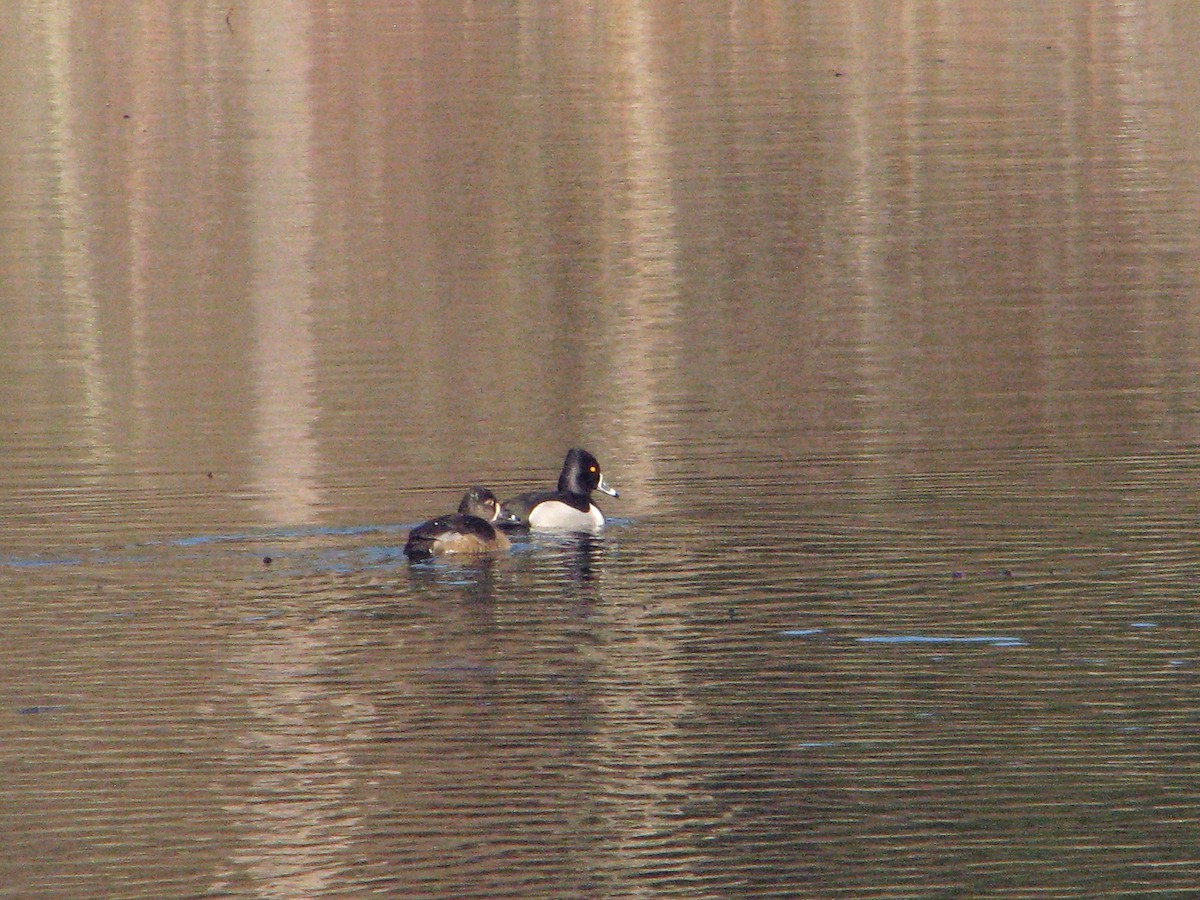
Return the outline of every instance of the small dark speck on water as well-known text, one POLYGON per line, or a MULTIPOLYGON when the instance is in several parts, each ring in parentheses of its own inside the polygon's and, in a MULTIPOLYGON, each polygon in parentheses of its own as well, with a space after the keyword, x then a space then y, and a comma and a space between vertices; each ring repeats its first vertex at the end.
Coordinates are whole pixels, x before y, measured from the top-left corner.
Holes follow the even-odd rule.
POLYGON ((731 606, 728 610, 728 621, 736 621, 738 616, 738 612, 736 607, 731 606))
POLYGON ((264 565, 268 566, 272 564, 273 560, 271 556, 264 556, 262 561, 264 565))

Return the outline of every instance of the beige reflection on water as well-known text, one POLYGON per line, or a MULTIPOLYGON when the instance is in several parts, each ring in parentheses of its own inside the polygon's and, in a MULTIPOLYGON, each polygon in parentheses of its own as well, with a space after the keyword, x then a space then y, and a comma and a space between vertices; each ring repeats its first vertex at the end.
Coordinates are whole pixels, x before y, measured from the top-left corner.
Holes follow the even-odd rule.
MULTIPOLYGON (((309 82, 312 25, 308 9, 253 5, 244 11, 249 36, 247 101, 251 129, 249 206, 253 271, 250 300, 253 313, 254 469, 259 512, 268 524, 301 524, 313 521, 320 501, 318 448, 312 430, 315 421, 312 251, 314 210, 311 159, 314 127, 309 82)), ((296 626, 247 645, 228 662, 228 691, 247 705, 251 717, 229 748, 231 771, 246 773, 245 791, 232 790, 226 809, 242 839, 230 856, 231 870, 219 872, 215 890, 249 879, 257 896, 283 898, 316 896, 327 891, 338 867, 331 861, 347 846, 356 823, 343 802, 351 779, 329 775, 351 769, 344 747, 326 728, 327 694, 307 673, 337 638, 337 628, 296 626)))
POLYGON ((65 4, 48 3, 39 11, 45 30, 49 79, 50 133, 48 141, 57 170, 55 204, 61 215, 62 260, 64 276, 65 329, 68 336, 73 363, 79 368, 83 421, 79 424, 83 440, 94 463, 107 463, 114 453, 108 428, 111 393, 101 354, 98 299, 91 255, 87 241, 94 226, 87 212, 84 170, 81 153, 86 145, 72 126, 72 114, 78 104, 70 43, 71 7, 65 4))
POLYGON ((620 394, 614 400, 621 427, 615 430, 625 480, 637 488, 627 492, 623 513, 657 510, 671 496, 658 493, 655 477, 663 428, 671 426, 670 405, 662 401, 663 385, 671 383, 677 344, 676 329, 680 301, 679 254, 676 205, 672 192, 668 119, 669 98, 657 70, 662 64, 662 49, 645 3, 621 3, 609 14, 619 43, 610 74, 615 92, 613 131, 624 139, 615 146, 620 155, 609 164, 626 174, 623 215, 606 219, 605 244, 621 250, 606 255, 607 260, 629 261, 630 273, 610 272, 604 283, 612 291, 607 300, 621 312, 613 344, 612 383, 620 394))
MULTIPOLYGON (((1038 39, 1017 39, 987 67, 976 67, 969 51, 985 35, 1012 29, 1011 10, 906 3, 899 14, 861 4, 848 5, 846 77, 838 81, 846 99, 849 199, 837 224, 849 238, 847 273, 856 281, 862 418, 857 455, 881 479, 860 482, 866 494, 885 486, 913 433, 941 427, 946 404, 934 401, 930 387, 954 380, 953 403, 977 414, 977 421, 1019 414, 1045 423, 1041 430, 1068 446, 1079 440, 1095 413, 1081 400, 1080 384, 1114 377, 1135 386, 1166 383, 1173 373, 1146 369, 1177 356, 1171 346, 1180 315, 1160 288, 1163 273, 1139 271, 1161 259, 1161 248, 1145 237, 1163 211, 1149 209, 1173 187, 1163 178, 1161 160, 1175 155, 1162 136, 1190 131, 1160 120, 1167 105, 1164 72, 1187 74, 1185 65, 1159 65, 1147 46, 1170 45, 1169 28, 1143 3, 1126 3, 1111 17, 1085 5, 1032 7, 1024 13, 1038 39), (940 372, 930 334, 943 329, 952 343, 961 339, 947 323, 981 327, 991 343, 984 354, 965 353, 940 372), (982 307, 970 317, 957 310, 949 272, 963 280, 964 295, 989 292, 1024 305, 1022 310, 982 307), (948 220, 941 196, 967 188, 981 192, 981 210, 956 210, 957 220, 948 220), (1062 227, 1029 227, 1038 216, 1062 227), (1091 304, 1104 305, 1106 315, 1091 319, 1091 304), (879 77, 896 70, 903 75, 897 84, 879 77), (1037 130, 1014 124, 1037 116, 1037 130), (915 357, 910 349, 925 342, 925 352, 915 357), (879 62, 889 52, 899 64, 879 62)), ((1138 419, 1155 422, 1159 391, 1130 390, 1119 401, 1135 409, 1138 419)), ((1197 233, 1188 221, 1178 223, 1178 234, 1197 233)))
POLYGON ((250 144, 250 219, 253 272, 251 302, 255 325, 254 359, 255 478, 260 512, 268 524, 300 524, 312 522, 320 501, 317 479, 319 462, 317 445, 312 430, 318 412, 313 387, 315 355, 312 317, 314 192, 312 170, 314 118, 309 82, 310 60, 308 10, 303 4, 290 11, 255 4, 246 9, 251 37, 249 92, 250 125, 256 135, 250 144))
MULTIPOLYGON (((678 216, 673 190, 668 114, 671 100, 660 72, 666 61, 666 50, 652 15, 655 5, 635 1, 618 4, 606 14, 616 45, 608 75, 611 86, 612 132, 621 138, 610 145, 614 156, 607 161, 614 171, 625 173, 620 213, 606 218, 603 236, 609 268, 602 283, 609 293, 607 305, 619 311, 610 365, 614 412, 621 421, 613 431, 626 485, 621 514, 668 513, 675 481, 661 492, 656 477, 664 432, 674 428, 673 406, 662 393, 674 378, 680 298, 678 216)), ((668 833, 679 814, 680 774, 686 770, 678 752, 678 725, 693 709, 680 663, 679 648, 687 633, 681 617, 668 611, 666 624, 659 604, 647 596, 646 604, 614 604, 613 614, 629 634, 654 635, 630 642, 616 640, 608 644, 595 676, 597 713, 603 724, 593 737, 602 765, 595 770, 597 796, 622 798, 621 814, 612 823, 612 848, 605 861, 628 876, 621 888, 638 893, 635 876, 646 864, 636 849, 645 834, 668 833), (647 610, 654 610, 657 628, 641 628, 647 610)))
POLYGON ((308 628, 290 628, 285 636, 263 632, 261 639, 247 645, 228 666, 228 692, 233 704, 245 703, 250 717, 227 751, 227 784, 217 789, 227 796, 224 809, 240 842, 233 847, 227 866, 216 869, 212 890, 234 889, 249 881, 256 896, 276 898, 311 897, 329 891, 360 826, 359 808, 351 799, 357 775, 347 744, 352 742, 353 721, 372 715, 370 706, 353 695, 333 696, 312 671, 328 659, 329 649, 341 638, 337 626, 317 621, 308 628))

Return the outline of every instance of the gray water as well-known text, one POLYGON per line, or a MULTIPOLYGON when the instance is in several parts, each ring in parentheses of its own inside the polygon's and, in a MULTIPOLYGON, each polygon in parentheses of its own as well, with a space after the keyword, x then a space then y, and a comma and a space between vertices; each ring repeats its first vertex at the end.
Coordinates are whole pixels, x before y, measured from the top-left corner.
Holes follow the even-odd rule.
POLYGON ((1200 690, 1196 588, 1200 565, 1200 17, 1190 3, 589 4, 8 4, 0 18, 0 652, 0 895, 16 897, 1109 897, 1190 895, 1200 878, 1200 690), (552 484, 571 445, 594 451, 622 498, 599 500, 610 520, 602 536, 525 538, 499 560, 410 564, 401 552, 407 530, 482 482, 503 495, 552 484))

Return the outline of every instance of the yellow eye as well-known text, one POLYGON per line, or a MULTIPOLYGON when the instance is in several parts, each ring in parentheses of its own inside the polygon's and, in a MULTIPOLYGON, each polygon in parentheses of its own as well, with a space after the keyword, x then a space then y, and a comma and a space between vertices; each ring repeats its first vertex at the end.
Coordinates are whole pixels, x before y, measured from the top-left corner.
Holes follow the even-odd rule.
POLYGON ((597 471, 597 467, 593 466, 592 466, 588 468, 590 469, 588 470, 594 473, 597 471))

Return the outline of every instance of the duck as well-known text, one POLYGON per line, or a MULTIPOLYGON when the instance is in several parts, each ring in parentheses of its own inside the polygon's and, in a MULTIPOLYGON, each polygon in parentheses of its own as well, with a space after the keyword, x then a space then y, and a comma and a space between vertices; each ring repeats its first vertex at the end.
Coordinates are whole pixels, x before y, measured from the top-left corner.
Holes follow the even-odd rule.
POLYGON ((607 484, 595 456, 582 448, 572 448, 567 453, 554 491, 538 491, 523 493, 503 503, 503 510, 518 520, 522 526, 539 530, 565 530, 595 533, 604 527, 605 519, 601 511, 591 500, 591 491, 596 490, 615 498, 619 496, 619 492, 607 484))
POLYGON ((435 517, 410 530, 404 551, 409 560, 420 560, 443 554, 482 555, 507 551, 511 545, 509 538, 497 525, 518 525, 520 520, 514 515, 505 511, 494 493, 486 487, 474 486, 465 493, 455 514, 435 517))

